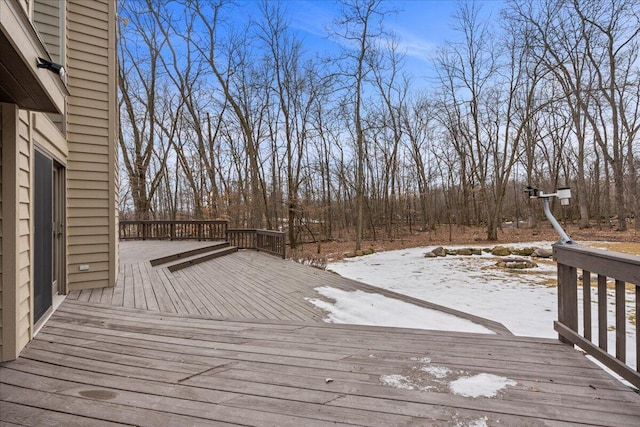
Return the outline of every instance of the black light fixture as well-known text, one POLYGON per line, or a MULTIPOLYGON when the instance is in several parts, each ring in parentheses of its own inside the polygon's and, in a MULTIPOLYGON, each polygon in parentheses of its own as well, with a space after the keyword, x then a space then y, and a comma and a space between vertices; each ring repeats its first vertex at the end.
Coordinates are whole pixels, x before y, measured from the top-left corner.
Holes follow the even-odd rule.
POLYGON ((37 67, 46 69, 58 75, 62 78, 64 78, 66 71, 64 67, 60 64, 54 63, 41 57, 38 57, 38 62, 37 67))

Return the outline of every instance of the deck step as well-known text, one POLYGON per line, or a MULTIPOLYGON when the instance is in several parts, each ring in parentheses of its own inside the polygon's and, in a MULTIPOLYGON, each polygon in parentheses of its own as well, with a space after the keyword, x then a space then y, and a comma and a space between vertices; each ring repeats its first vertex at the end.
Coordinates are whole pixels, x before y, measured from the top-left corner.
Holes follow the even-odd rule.
POLYGON ((171 265, 168 266, 169 271, 174 272, 178 270, 186 268, 196 264, 217 258, 233 253, 238 251, 238 247, 234 246, 230 246, 228 247, 222 248, 215 251, 209 252, 204 255, 199 254, 171 265))
POLYGON ((153 266, 169 263, 180 260, 183 260, 194 256, 200 254, 212 252, 222 248, 228 247, 230 243, 222 241, 224 242, 219 242, 206 246, 182 252, 163 257, 150 260, 150 264, 153 266))

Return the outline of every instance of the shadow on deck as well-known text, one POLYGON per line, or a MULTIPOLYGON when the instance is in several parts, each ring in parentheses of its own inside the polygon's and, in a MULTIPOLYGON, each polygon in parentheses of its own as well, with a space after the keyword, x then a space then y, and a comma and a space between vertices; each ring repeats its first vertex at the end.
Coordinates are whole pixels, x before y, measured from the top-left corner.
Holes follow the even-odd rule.
POLYGON ((506 333, 477 334, 322 323, 323 313, 303 299, 308 296, 318 297, 312 288, 323 285, 364 290, 358 282, 254 252, 239 252, 173 273, 161 267, 151 268, 147 260, 166 250, 167 243, 153 248, 152 242, 133 242, 122 246, 120 282, 116 288, 78 292, 70 295, 18 360, 0 365, 0 420, 10 425, 204 425, 403 425, 638 425, 640 418, 640 396, 605 373, 577 351, 554 340, 512 336, 506 333), (488 394, 472 398, 474 391, 488 394))

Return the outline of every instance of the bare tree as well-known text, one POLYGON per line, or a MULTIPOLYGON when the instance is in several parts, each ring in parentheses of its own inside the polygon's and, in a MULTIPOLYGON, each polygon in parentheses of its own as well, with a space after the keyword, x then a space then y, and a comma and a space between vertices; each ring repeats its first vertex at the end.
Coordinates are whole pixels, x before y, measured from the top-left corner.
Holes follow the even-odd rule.
POLYGON ((159 122, 164 120, 162 104, 167 98, 162 98, 162 91, 166 94, 171 91, 160 80, 158 69, 164 42, 155 22, 152 17, 135 7, 135 3, 127 3, 122 6, 129 19, 119 21, 120 39, 128 41, 119 43, 118 80, 120 100, 121 124, 119 131, 119 142, 122 161, 125 167, 133 201, 135 218, 140 219, 149 219, 153 197, 161 182, 169 152, 169 143, 158 136, 159 122), (155 157, 160 163, 155 169, 155 173, 150 173, 151 164, 155 157), (135 48, 138 44, 142 48, 135 48))
POLYGON ((275 131, 271 132, 274 142, 282 136, 284 143, 286 170, 288 233, 290 247, 295 248, 297 244, 296 228, 302 217, 302 205, 299 199, 299 192, 302 179, 302 171, 304 155, 307 149, 308 141, 312 135, 311 119, 312 109, 317 98, 320 84, 316 71, 316 63, 303 61, 301 42, 294 36, 290 34, 281 3, 265 1, 261 4, 263 23, 259 25, 259 36, 265 44, 269 54, 267 60, 273 72, 272 90, 277 100, 277 116, 278 124, 275 131))
POLYGON ((355 180, 357 213, 356 217, 355 250, 361 250, 364 217, 365 193, 365 177, 364 173, 365 153, 365 139, 363 125, 363 101, 365 81, 371 69, 372 56, 376 54, 375 41, 384 35, 382 27, 382 20, 386 13, 382 8, 382 0, 345 0, 341 2, 342 8, 340 17, 335 23, 334 35, 346 46, 343 50, 345 67, 342 71, 347 78, 352 89, 348 94, 353 108, 353 117, 356 152, 356 176, 355 180))
POLYGON ((627 215, 624 192, 625 186, 625 167, 633 163, 633 153, 630 148, 640 128, 640 122, 637 115, 639 99, 638 94, 638 62, 640 46, 640 18, 637 1, 616 1, 610 0, 604 8, 601 1, 573 2, 573 8, 580 19, 581 34, 585 41, 586 55, 595 76, 595 85, 589 93, 595 108, 594 115, 587 104, 581 104, 592 127, 596 140, 600 146, 605 158, 612 168, 614 180, 616 209, 620 232, 627 229, 626 219, 627 215), (625 162, 625 155, 629 155, 631 163, 625 162))
POLYGON ((264 92, 257 93, 263 85, 251 83, 251 78, 258 77, 258 73, 250 68, 251 59, 249 55, 246 30, 232 32, 229 28, 225 44, 221 44, 219 29, 221 12, 229 4, 223 0, 208 2, 197 0, 189 3, 190 8, 195 14, 195 25, 201 27, 200 38, 188 40, 199 53, 218 83, 222 93, 232 112, 243 137, 249 163, 250 185, 251 191, 249 225, 253 227, 261 227, 264 219, 268 221, 266 213, 266 187, 260 163, 259 152, 260 133, 265 130, 262 128, 264 92))

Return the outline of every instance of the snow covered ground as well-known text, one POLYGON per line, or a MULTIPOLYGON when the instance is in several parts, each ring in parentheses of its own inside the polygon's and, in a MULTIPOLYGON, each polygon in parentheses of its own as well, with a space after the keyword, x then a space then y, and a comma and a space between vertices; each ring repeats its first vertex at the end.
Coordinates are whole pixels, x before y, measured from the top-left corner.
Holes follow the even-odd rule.
MULTIPOLYGON (((329 263, 328 268, 343 276, 383 288, 500 322, 517 335, 556 338, 557 334, 553 328, 553 321, 557 319, 557 287, 553 284, 556 277, 556 265, 548 260, 535 260, 540 266, 534 269, 513 271, 495 268, 496 258, 486 253, 480 256, 451 256, 425 259, 424 254, 435 247, 423 247, 386 252, 329 263)), ((421 308, 408 316, 404 306, 397 305, 397 301, 382 297, 347 292, 325 287, 316 289, 324 298, 310 301, 330 313, 326 320, 332 322, 392 326, 399 326, 476 332, 477 325, 467 321, 455 322, 451 319, 439 319, 433 323, 422 319, 435 315, 426 313, 432 311, 421 308)), ((635 325, 627 321, 627 364, 635 368, 635 325)), ((615 349, 615 319, 614 306, 608 303, 609 349, 615 349)), ((541 247, 550 249, 552 242, 538 242, 515 245, 504 245, 511 247, 541 247)), ((595 327, 597 320, 597 293, 592 286, 592 319, 595 327)), ((632 312, 633 294, 627 293, 627 317, 632 312)), ((613 291, 610 291, 609 301, 613 301, 613 291)), ((583 307, 579 302, 579 314, 583 307)))
POLYGON ((320 287, 315 290, 326 298, 336 302, 332 303, 322 299, 308 299, 311 303, 329 313, 327 321, 335 323, 374 325, 382 325, 386 326, 423 329, 434 329, 450 331, 463 331, 479 333, 494 334, 484 327, 462 318, 433 310, 428 309, 378 294, 374 294, 361 291, 350 292, 330 287, 320 287), (397 313, 402 313, 401 317, 397 313))

